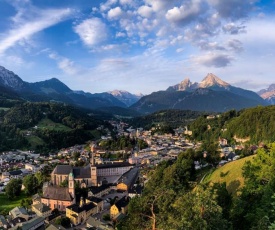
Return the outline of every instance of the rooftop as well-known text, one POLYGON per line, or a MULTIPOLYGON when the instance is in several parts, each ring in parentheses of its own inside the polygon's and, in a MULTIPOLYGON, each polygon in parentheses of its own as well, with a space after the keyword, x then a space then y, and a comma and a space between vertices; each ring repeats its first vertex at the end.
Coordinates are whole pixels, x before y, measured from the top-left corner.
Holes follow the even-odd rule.
POLYGON ((72 201, 73 199, 73 198, 69 192, 69 190, 70 189, 61 187, 53 186, 47 186, 49 187, 45 187, 43 193, 42 198, 52 199, 55 200, 72 201))
POLYGON ((76 204, 71 205, 65 208, 68 209, 69 209, 75 212, 76 213, 80 213, 84 211, 88 211, 96 207, 96 205, 94 203, 90 202, 91 203, 87 203, 82 206, 80 206, 76 204))

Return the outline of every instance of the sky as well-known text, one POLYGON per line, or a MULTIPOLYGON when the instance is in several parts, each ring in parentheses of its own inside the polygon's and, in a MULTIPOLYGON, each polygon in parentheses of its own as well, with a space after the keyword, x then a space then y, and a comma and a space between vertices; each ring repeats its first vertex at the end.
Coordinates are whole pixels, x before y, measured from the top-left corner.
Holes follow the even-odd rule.
POLYGON ((96 93, 114 90, 126 90, 132 93, 139 93, 148 94, 152 92, 165 89, 180 82, 188 77, 193 82, 200 82, 209 73, 213 73, 223 80, 232 85, 255 91, 266 88, 275 81, 275 0, 114 0, 0 0, 0 65, 14 72, 25 81, 34 82, 46 80, 54 77, 59 79, 73 90, 82 90, 86 92, 96 93))

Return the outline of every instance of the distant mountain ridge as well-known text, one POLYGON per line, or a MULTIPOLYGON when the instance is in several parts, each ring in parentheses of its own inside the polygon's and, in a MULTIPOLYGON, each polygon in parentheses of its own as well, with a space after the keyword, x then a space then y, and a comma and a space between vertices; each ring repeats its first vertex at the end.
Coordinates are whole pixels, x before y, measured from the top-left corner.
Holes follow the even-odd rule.
POLYGON ((259 90, 261 91, 257 92, 261 97, 269 103, 273 105, 275 105, 275 84, 271 84, 267 89, 259 90))
POLYGON ((127 106, 122 102, 110 94, 108 93, 100 93, 96 94, 86 93, 82 91, 75 92, 59 80, 56 78, 54 78, 40 82, 30 83, 23 81, 19 76, 12 72, 1 66, 0 67, 0 87, 5 88, 8 93, 9 91, 11 95, 15 94, 24 99, 31 101, 54 101, 61 102, 85 108, 94 109, 102 107, 117 106, 125 108, 127 106))
POLYGON ((141 94, 132 94, 127 91, 123 90, 115 90, 107 92, 112 95, 119 100, 128 106, 130 106, 138 101, 143 95, 141 94))
POLYGON ((144 113, 150 113, 165 109, 177 109, 201 111, 210 111, 221 112, 233 109, 239 110, 243 108, 252 107, 259 105, 267 105, 268 103, 264 101, 261 97, 254 92, 240 88, 232 86, 211 73, 209 73, 201 82, 197 83, 198 82, 193 83, 187 78, 180 83, 170 87, 165 91, 159 91, 151 94, 140 99, 138 102, 131 106, 131 108, 144 113))
POLYGON ((146 96, 132 94, 126 91, 120 90, 116 90, 108 92, 94 94, 81 91, 73 91, 66 85, 56 78, 34 83, 29 83, 24 81, 16 74, 0 66, 0 87, 3 99, 8 97, 12 98, 23 99, 30 101, 40 102, 55 101, 89 109, 98 109, 102 108, 105 111, 117 112, 120 116, 124 110, 119 110, 118 107, 129 109, 128 114, 135 114, 155 112, 159 110, 173 109, 203 111, 214 111, 221 112, 233 109, 239 109, 272 103, 275 93, 263 92, 271 96, 265 100, 256 93, 248 90, 232 86, 210 72, 200 83, 193 83, 187 78, 180 83, 170 87, 165 91, 159 91, 146 96))

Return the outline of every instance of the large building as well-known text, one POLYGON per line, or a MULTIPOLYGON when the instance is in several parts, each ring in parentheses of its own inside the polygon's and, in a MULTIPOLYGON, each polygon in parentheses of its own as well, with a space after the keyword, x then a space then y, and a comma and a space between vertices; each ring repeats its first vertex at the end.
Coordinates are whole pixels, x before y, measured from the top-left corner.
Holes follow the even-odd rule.
POLYGON ((41 203, 42 203, 48 206, 51 210, 56 209, 60 210, 61 211, 65 211, 67 206, 69 206, 73 204, 75 204, 76 197, 75 196, 75 183, 74 176, 72 172, 70 172, 68 176, 68 188, 66 187, 62 187, 55 185, 50 184, 47 186, 43 188, 43 194, 41 197, 41 203))
POLYGON ((84 167, 75 167, 68 165, 57 165, 51 174, 51 181, 53 185, 60 185, 63 181, 68 180, 68 176, 71 171, 73 173, 75 182, 79 183, 82 187, 85 186, 89 187, 92 186, 99 186, 103 184, 112 183, 116 182, 123 174, 135 166, 127 162, 116 162, 109 164, 95 164, 94 158, 92 154, 92 158, 90 164, 84 167))
POLYGON ((78 183, 82 187, 90 187, 99 188, 98 186, 103 187, 109 183, 114 183, 120 180, 119 178, 134 167, 135 166, 127 162, 120 162, 108 164, 100 164, 96 165, 93 156, 92 156, 90 164, 84 167, 74 167, 70 165, 57 165, 51 174, 51 183, 43 188, 43 194, 41 197, 41 203, 47 205, 52 210, 56 208, 61 211, 65 211, 67 206, 75 207, 76 202, 75 189, 75 184, 78 183), (65 183, 68 183, 68 187, 62 187, 65 183))

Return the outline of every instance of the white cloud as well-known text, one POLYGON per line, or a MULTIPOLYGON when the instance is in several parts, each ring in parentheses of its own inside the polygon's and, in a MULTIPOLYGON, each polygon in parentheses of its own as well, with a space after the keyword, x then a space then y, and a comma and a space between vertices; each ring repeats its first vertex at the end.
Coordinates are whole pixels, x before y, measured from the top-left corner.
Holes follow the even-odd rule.
POLYGON ((132 0, 119 0, 120 4, 123 5, 127 5, 125 4, 132 5, 133 4, 132 0))
POLYGON ((232 39, 228 41, 227 44, 227 45, 229 48, 230 49, 234 51, 239 52, 243 51, 243 46, 242 42, 236 39, 232 39))
POLYGON ((166 16, 167 20, 177 23, 188 23, 193 20, 193 19, 201 14, 202 10, 202 4, 200 0, 195 0, 187 2, 183 5, 182 5, 179 7, 174 7, 174 8, 167 11, 166 16))
POLYGON ((179 48, 177 49, 176 50, 177 53, 182 53, 184 50, 184 48, 179 48))
POLYGON ((109 19, 119 19, 123 14, 123 12, 121 8, 120 7, 116 7, 116 8, 111 9, 107 12, 109 13, 107 14, 109 19))
POLYGON ((67 19, 73 12, 72 10, 67 8, 68 9, 54 9, 42 10, 36 9, 37 11, 36 13, 30 21, 23 19, 21 12, 14 17, 14 21, 16 21, 18 25, 16 25, 10 30, 5 33, 0 39, 0 53, 6 52, 5 51, 16 44, 25 39, 30 39, 31 36, 41 31, 58 23, 67 19))
POLYGON ((163 11, 169 9, 174 4, 175 0, 145 0, 145 4, 146 3, 151 6, 154 11, 157 12, 163 11))
MULTIPOLYGON (((56 61, 59 69, 60 69, 66 74, 71 75, 69 76, 74 76, 82 72, 82 70, 79 66, 78 68, 73 61, 65 57, 59 55, 55 52, 49 51, 49 58, 50 58, 56 61)), ((46 52, 48 52, 47 50, 46 52)))
POLYGON ((144 5, 140 7, 139 6, 138 12, 142 17, 146 17, 147 18, 151 17, 152 13, 153 13, 153 9, 151 7, 144 5))
POLYGON ((230 18, 234 20, 247 17, 248 13, 252 10, 254 3, 258 0, 225 0, 227 1, 221 0, 208 0, 209 3, 217 10, 221 17, 226 18, 230 18))
POLYGON ((90 47, 99 44, 107 39, 107 28, 105 24, 98 18, 90 18, 92 19, 87 19, 83 21, 79 24, 74 27, 75 32, 79 35, 84 44, 90 47))
POLYGON ((229 23, 224 25, 222 29, 223 29, 224 32, 229 33, 233 35, 233 34, 235 35, 241 33, 245 33, 246 31, 246 26, 240 25, 236 25, 235 23, 231 22, 229 23))
POLYGON ((103 12, 109 10, 112 6, 113 5, 117 3, 117 0, 107 0, 109 1, 104 2, 106 3, 100 4, 100 11, 103 12))
POLYGON ((118 38, 126 37, 126 34, 122 32, 117 32, 116 35, 117 39, 118 38))
POLYGON ((196 64, 203 65, 209 67, 213 67, 218 68, 225 67, 229 65, 233 59, 234 58, 227 54, 217 53, 209 53, 207 54, 198 56, 194 57, 193 56, 193 60, 196 64))

